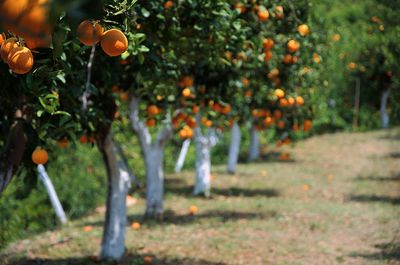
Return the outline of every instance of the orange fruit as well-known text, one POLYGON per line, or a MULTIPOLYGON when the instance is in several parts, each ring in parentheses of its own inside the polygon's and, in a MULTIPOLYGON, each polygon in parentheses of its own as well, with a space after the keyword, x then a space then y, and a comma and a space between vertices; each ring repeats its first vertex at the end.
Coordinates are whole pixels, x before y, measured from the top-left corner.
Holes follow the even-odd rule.
POLYGON ((242 82, 243 86, 247 87, 250 83, 249 79, 245 78, 242 78, 242 82))
POLYGON ((187 133, 187 138, 193 138, 193 130, 189 128, 188 127, 186 131, 187 133))
POLYGON ((13 49, 12 49, 9 54, 7 60, 10 68, 14 73, 19 74, 25 74, 31 71, 34 62, 32 53, 31 52, 28 48, 24 47, 17 47, 13 49))
POLYGON ((348 67, 350 70, 354 70, 357 66, 358 65, 354 62, 350 62, 348 65, 348 67))
POLYGON ((230 104, 226 104, 221 110, 221 113, 225 115, 231 112, 231 108, 230 104))
POLYGON ((306 132, 310 131, 312 127, 312 121, 310 120, 304 120, 303 125, 303 130, 306 132))
POLYGON ((69 141, 68 139, 64 137, 64 138, 61 139, 57 141, 57 145, 61 148, 65 148, 69 146, 69 141))
POLYGON ((304 37, 305 36, 309 35, 310 31, 309 27, 307 26, 309 25, 303 24, 298 26, 298 31, 300 35, 304 37))
POLYGON ((0 47, 2 44, 6 39, 5 35, 3 34, 5 33, 0 33, 0 47))
POLYGON ((209 128, 213 125, 213 122, 210 120, 206 120, 208 121, 205 121, 204 125, 209 128))
POLYGON ((276 89, 275 92, 275 96, 278 98, 283 98, 285 96, 285 92, 281 89, 276 89))
POLYGON ((236 10, 237 10, 242 14, 244 14, 246 11, 246 7, 241 3, 236 3, 238 4, 234 4, 236 5, 234 6, 236 10))
POLYGON ((77 36, 80 42, 87 46, 91 46, 97 44, 100 40, 104 32, 104 28, 98 23, 94 21, 87 20, 83 20, 79 25, 77 29, 77 36))
POLYGON ((44 39, 25 38, 25 43, 26 47, 27 47, 32 50, 32 49, 41 48, 50 48, 52 42, 52 38, 51 35, 50 35, 48 40, 44 39))
POLYGON ((174 6, 174 2, 169 0, 168 2, 167 0, 164 4, 164 9, 168 9, 174 6))
POLYGON ((265 10, 259 9, 259 11, 257 13, 258 19, 262 22, 264 22, 268 20, 269 18, 269 14, 268 10, 264 9, 265 10))
POLYGON ((293 53, 297 51, 297 49, 298 51, 300 47, 300 43, 298 41, 294 40, 290 40, 287 45, 287 48, 289 52, 293 53))
POLYGON ((283 58, 283 63, 286 64, 291 64, 292 62, 292 55, 288 54, 285 54, 283 58))
POLYGON ((148 115, 152 116, 154 115, 158 115, 160 113, 160 109, 155 105, 151 105, 147 107, 147 111, 148 115))
POLYGON ((282 107, 287 107, 289 104, 288 100, 284 98, 281 98, 279 101, 279 106, 282 107))
POLYGON ((191 93, 191 92, 190 88, 187 88, 183 89, 182 93, 183 97, 188 98, 186 97, 190 97, 191 93))
POLYGON ((188 88, 193 86, 194 82, 193 78, 189 76, 183 76, 180 81, 179 84, 180 87, 184 88, 188 88))
POLYGON ((191 205, 189 208, 189 213, 190 215, 194 215, 198 213, 198 207, 194 205, 191 205))
POLYGON ((274 11, 275 15, 276 18, 279 19, 283 19, 284 17, 284 10, 282 6, 276 6, 274 11))
POLYGON ((144 264, 147 265, 151 265, 153 261, 151 260, 153 260, 151 256, 144 256, 143 261, 144 264))
POLYGON ((107 31, 102 35, 100 43, 103 50, 107 55, 112 57, 121 55, 123 53, 127 50, 128 46, 128 41, 126 37, 123 32, 117 29, 111 29, 107 31))
POLYGON ((269 126, 273 124, 274 122, 273 118, 268 116, 269 117, 266 117, 263 121, 263 122, 265 126, 269 126))
POLYGON ((303 98, 304 97, 298 96, 296 98, 296 103, 301 106, 305 104, 303 103, 305 102, 303 98))
POLYGON ((82 135, 79 140, 81 140, 79 141, 83 144, 86 144, 88 141, 88 137, 86 135, 82 135))
POLYGON ((129 99, 129 93, 127 92, 120 92, 119 97, 121 101, 127 102, 129 99))
POLYGON ((48 154, 46 150, 39 148, 35 148, 37 149, 33 152, 31 157, 33 162, 38 165, 41 164, 46 164, 48 161, 48 154))
POLYGON ((291 106, 295 105, 296 101, 295 98, 291 97, 289 97, 287 101, 288 101, 288 105, 291 106))
POLYGON ((277 126, 279 129, 283 129, 285 126, 285 122, 283 121, 279 121, 277 122, 277 126))
POLYGON ((271 70, 268 74, 268 78, 272 80, 274 80, 279 77, 279 69, 275 68, 271 70))
POLYGON ((179 132, 179 136, 182 140, 183 139, 187 138, 187 130, 183 129, 182 128, 179 132))
POLYGON ((320 64, 321 59, 319 55, 316 53, 315 54, 314 52, 313 57, 314 62, 318 64, 319 62, 320 64))
POLYGON ((4 41, 3 42, 0 49, 0 55, 3 61, 7 63, 8 63, 8 57, 12 49, 17 48, 18 46, 17 39, 15 38, 10 38, 4 41))
POLYGON ((84 226, 83 229, 85 232, 89 232, 93 230, 93 227, 89 225, 90 226, 84 226))
POLYGON ((141 225, 139 222, 133 222, 131 225, 131 227, 135 230, 136 230, 140 229, 141 225))
POLYGON ((263 41, 263 47, 265 50, 269 50, 273 48, 274 44, 274 41, 273 40, 269 38, 265 38, 263 41))
POLYGON ((273 55, 271 51, 269 50, 268 50, 264 52, 264 62, 269 62, 272 58, 273 55))
POLYGON ((274 114, 274 118, 276 119, 280 119, 282 116, 282 112, 279 110, 275 110, 273 116, 274 114))
POLYGON ((192 107, 192 112, 196 114, 197 113, 199 112, 200 107, 196 105, 192 107))
POLYGON ((341 35, 339 34, 334 34, 332 37, 332 41, 335 42, 339 41, 341 39, 341 35))
POLYGON ((156 120, 154 119, 147 119, 146 123, 147 127, 151 128, 155 126, 156 122, 156 120))

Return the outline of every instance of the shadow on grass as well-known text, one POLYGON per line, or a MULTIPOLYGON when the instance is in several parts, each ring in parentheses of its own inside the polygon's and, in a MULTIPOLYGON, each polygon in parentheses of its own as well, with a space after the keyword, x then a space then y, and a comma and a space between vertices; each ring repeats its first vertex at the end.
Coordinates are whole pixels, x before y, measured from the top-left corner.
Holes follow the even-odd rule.
POLYGON ((297 161, 293 159, 282 160, 278 158, 280 158, 281 154, 286 153, 284 152, 279 152, 273 151, 265 153, 260 154, 260 158, 254 161, 249 161, 249 155, 248 153, 240 154, 239 159, 239 163, 243 164, 252 163, 266 163, 271 162, 290 163, 296 163, 297 161))
MULTIPOLYGON (((239 197, 254 197, 258 196, 269 197, 278 197, 280 194, 278 190, 274 189, 251 189, 236 187, 232 187, 228 188, 211 188, 211 194, 210 198, 203 198, 207 199, 211 199, 216 196, 239 197)), ((176 186, 170 187, 166 186, 165 190, 166 194, 171 194, 183 196, 193 196, 193 187, 189 186, 176 186)))
POLYGON ((146 226, 156 226, 168 224, 181 225, 189 225, 200 221, 206 219, 214 219, 215 222, 220 223, 234 222, 240 220, 263 219, 267 219, 274 218, 279 215, 276 211, 262 212, 254 212, 232 211, 221 210, 221 211, 216 210, 203 212, 194 215, 188 214, 176 214, 174 211, 166 210, 161 220, 145 219, 144 220, 143 215, 132 215, 128 216, 128 223, 140 220, 144 222, 146 226))
POLYGON ((379 252, 369 254, 357 253, 351 254, 352 257, 361 257, 365 259, 372 260, 379 260, 384 261, 382 260, 389 261, 396 261, 396 262, 400 261, 400 242, 392 242, 390 243, 378 244, 374 246, 376 248, 380 250, 379 252))
POLYGON ((185 258, 172 258, 158 257, 154 255, 139 255, 128 254, 119 262, 105 262, 97 261, 95 257, 68 258, 62 259, 39 259, 35 258, 31 259, 22 259, 6 263, 3 264, 8 265, 140 265, 144 264, 144 258, 148 256, 152 258, 152 262, 146 264, 159 265, 227 265, 227 263, 215 262, 208 261, 203 259, 185 258))
POLYGON ((368 203, 378 203, 376 202, 383 203, 387 203, 395 205, 399 205, 400 203, 400 197, 381 196, 373 195, 350 195, 349 198, 350 201, 368 203))
POLYGON ((389 154, 388 157, 389 158, 399 159, 400 157, 400 152, 393 152, 389 154))
POLYGON ((359 177, 354 180, 359 181, 400 181, 400 174, 387 177, 389 176, 375 176, 359 177))

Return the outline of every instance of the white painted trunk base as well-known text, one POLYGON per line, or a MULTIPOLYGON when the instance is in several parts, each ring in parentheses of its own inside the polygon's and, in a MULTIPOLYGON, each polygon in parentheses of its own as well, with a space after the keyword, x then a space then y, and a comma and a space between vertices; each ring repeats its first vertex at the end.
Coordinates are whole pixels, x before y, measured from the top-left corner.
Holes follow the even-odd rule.
POLYGON ((108 190, 106 214, 106 219, 104 225, 103 238, 102 240, 100 257, 104 260, 119 260, 123 257, 125 250, 125 232, 127 220, 126 209, 126 199, 130 186, 130 175, 127 166, 122 159, 117 157, 117 149, 110 133, 106 138, 103 149, 103 156, 106 164, 108 176, 108 190))
POLYGON ((381 124, 382 128, 388 128, 389 126, 389 116, 386 110, 387 107, 388 97, 389 99, 390 89, 386 90, 381 94, 381 104, 380 108, 381 120, 381 124))
POLYGON ((45 167, 43 165, 39 165, 38 164, 37 169, 39 173, 39 178, 44 185, 46 189, 50 199, 52 205, 55 211, 56 215, 62 224, 66 224, 68 220, 58 197, 54 187, 51 180, 46 171, 45 167))
POLYGON ((251 132, 250 146, 249 155, 249 160, 252 161, 258 160, 260 155, 259 148, 260 150, 260 145, 259 132, 254 128, 256 127, 252 127, 251 132))
POLYGON ((161 217, 163 213, 163 204, 164 182, 164 173, 163 169, 164 159, 164 152, 163 148, 157 145, 151 145, 147 150, 145 154, 147 186, 146 187, 146 197, 147 201, 146 210, 146 217, 161 217))
POLYGON ((177 173, 181 172, 181 171, 183 167, 186 156, 190 146, 191 141, 190 139, 186 139, 183 143, 182 146, 177 162, 175 166, 175 172, 177 173))
POLYGON ((235 122, 232 127, 231 130, 231 135, 229 151, 228 162, 227 169, 228 173, 234 174, 236 172, 236 168, 238 161, 240 149, 241 137, 241 131, 239 125, 235 122))

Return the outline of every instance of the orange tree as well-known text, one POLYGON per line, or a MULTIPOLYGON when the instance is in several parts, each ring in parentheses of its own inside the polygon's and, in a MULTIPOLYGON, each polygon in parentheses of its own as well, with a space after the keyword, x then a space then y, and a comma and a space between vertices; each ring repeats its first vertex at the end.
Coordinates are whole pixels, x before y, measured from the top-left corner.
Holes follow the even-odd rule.
POLYGON ((277 144, 289 143, 299 129, 309 130, 311 125, 312 109, 303 105, 307 100, 310 88, 315 78, 310 64, 314 64, 313 57, 319 56, 314 52, 316 40, 312 36, 308 20, 308 1, 302 1, 294 3, 290 1, 282 1, 278 3, 272 3, 265 1, 234 1, 236 7, 242 20, 243 27, 248 27, 252 29, 247 36, 247 42, 240 53, 234 54, 228 51, 227 56, 235 65, 241 69, 242 78, 233 108, 232 117, 234 121, 232 128, 230 152, 228 160, 228 171, 234 173, 239 150, 240 136, 240 130, 237 122, 243 124, 251 120, 251 134, 249 160, 253 160, 259 158, 259 132, 266 129, 274 131, 276 136, 279 140, 277 144))
MULTIPOLYGON (((175 130, 182 139, 194 137, 194 129, 199 123, 194 116, 198 111, 201 92, 202 88, 212 82, 217 84, 207 88, 216 95, 222 92, 222 83, 215 69, 225 64, 225 71, 229 71, 229 64, 221 60, 226 47, 232 38, 239 39, 241 32, 235 23, 235 13, 225 1, 179 1, 175 2, 169 1, 147 1, 139 4, 134 21, 136 28, 146 36, 143 43, 149 50, 141 60, 133 60, 129 56, 124 59, 124 80, 119 84, 122 90, 130 92, 129 114, 132 126, 140 141, 146 164, 146 195, 147 199, 146 216, 150 217, 161 216, 163 211, 164 147, 175 130)), ((203 92, 209 98, 214 96, 204 90, 203 92)))
POLYGON ((105 6, 101 3, 89 4, 91 12, 85 12, 85 6, 69 8, 71 4, 58 1, 49 2, 45 1, 32 1, 21 3, 15 3, 11 1, 0 1, 0 10, 3 15, 0 21, 3 29, 1 51, 3 61, 0 73, 2 81, 6 88, 1 91, 0 108, 2 136, 0 142, 2 149, 0 164, 0 192, 4 189, 23 163, 26 169, 32 169, 35 163, 46 163, 48 155, 44 148, 51 145, 56 141, 62 148, 82 135, 81 142, 89 141, 96 144, 103 156, 108 176, 108 194, 105 226, 101 252, 102 259, 120 259, 124 252, 124 237, 126 218, 126 196, 129 186, 128 170, 120 157, 116 154, 111 132, 111 127, 116 111, 116 105, 110 87, 117 82, 121 75, 118 71, 119 63, 118 57, 128 48, 128 40, 121 30, 127 31, 130 44, 129 53, 139 53, 139 40, 134 31, 130 32, 130 11, 135 1, 119 3, 111 2, 105 6), (100 12, 96 13, 96 6, 100 7, 100 12), (83 19, 92 19, 80 23, 83 19), (66 9, 67 13, 59 14, 66 9), (40 149, 33 152, 36 146, 40 149), (98 43, 102 50, 97 48, 98 43))

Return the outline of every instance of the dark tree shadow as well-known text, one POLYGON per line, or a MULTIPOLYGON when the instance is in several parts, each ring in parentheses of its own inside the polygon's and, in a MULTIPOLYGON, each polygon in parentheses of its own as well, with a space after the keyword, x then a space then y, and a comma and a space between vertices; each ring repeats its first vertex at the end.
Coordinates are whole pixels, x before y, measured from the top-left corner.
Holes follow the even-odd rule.
POLYGON ((389 176, 375 176, 359 177, 354 180, 359 181, 400 181, 400 174, 387 177, 389 176))
POLYGON ((203 212, 193 215, 189 214, 189 212, 186 214, 176 214, 174 211, 168 210, 164 213, 162 220, 148 220, 144 219, 142 215, 132 215, 128 216, 128 223, 135 221, 141 220, 147 226, 158 226, 167 224, 184 225, 189 225, 200 221, 206 219, 213 219, 220 223, 234 222, 240 220, 263 219, 269 219, 274 218, 279 215, 276 211, 260 212, 229 211, 225 210, 215 210, 211 211, 203 212))
POLYGON ((146 256, 151 257, 152 261, 150 264, 155 265, 227 265, 227 263, 220 262, 216 262, 208 261, 203 259, 185 258, 175 258, 159 257, 151 254, 147 255, 128 254, 119 262, 110 262, 100 261, 96 260, 96 257, 67 258, 65 259, 36 259, 38 258, 29 259, 25 258, 6 263, 3 264, 8 265, 140 265, 144 264, 144 259, 146 256))
POLYGON ((282 153, 283 152, 270 151, 272 152, 269 152, 261 153, 259 159, 258 159, 254 161, 250 161, 248 160, 249 154, 247 153, 243 153, 239 155, 239 163, 245 163, 243 164, 250 163, 266 163, 271 162, 290 163, 294 163, 298 162, 296 160, 291 158, 286 160, 283 160, 279 159, 282 153))
POLYGON ((377 252, 369 254, 357 253, 351 254, 352 257, 361 257, 365 259, 372 260, 379 260, 396 261, 400 261, 400 242, 389 242, 391 243, 378 244, 374 246, 375 248, 379 249, 379 252, 377 252))
MULTIPOLYGON (((220 188, 211 188, 211 196, 208 198, 203 197, 205 199, 213 199, 217 195, 221 196, 238 197, 240 196, 245 197, 254 197, 258 196, 269 197, 278 197, 280 194, 278 190, 274 189, 251 189, 236 187, 220 188)), ((165 191, 167 195, 168 193, 187 197, 193 195, 193 186, 176 186, 170 187, 166 186, 165 191)))
POLYGON ((380 202, 381 203, 387 203, 391 204, 396 205, 400 204, 400 197, 379 196, 376 195, 350 195, 349 198, 350 201, 370 203, 380 202))
POLYGON ((400 152, 393 152, 389 154, 388 157, 391 158, 399 159, 400 157, 400 152))

